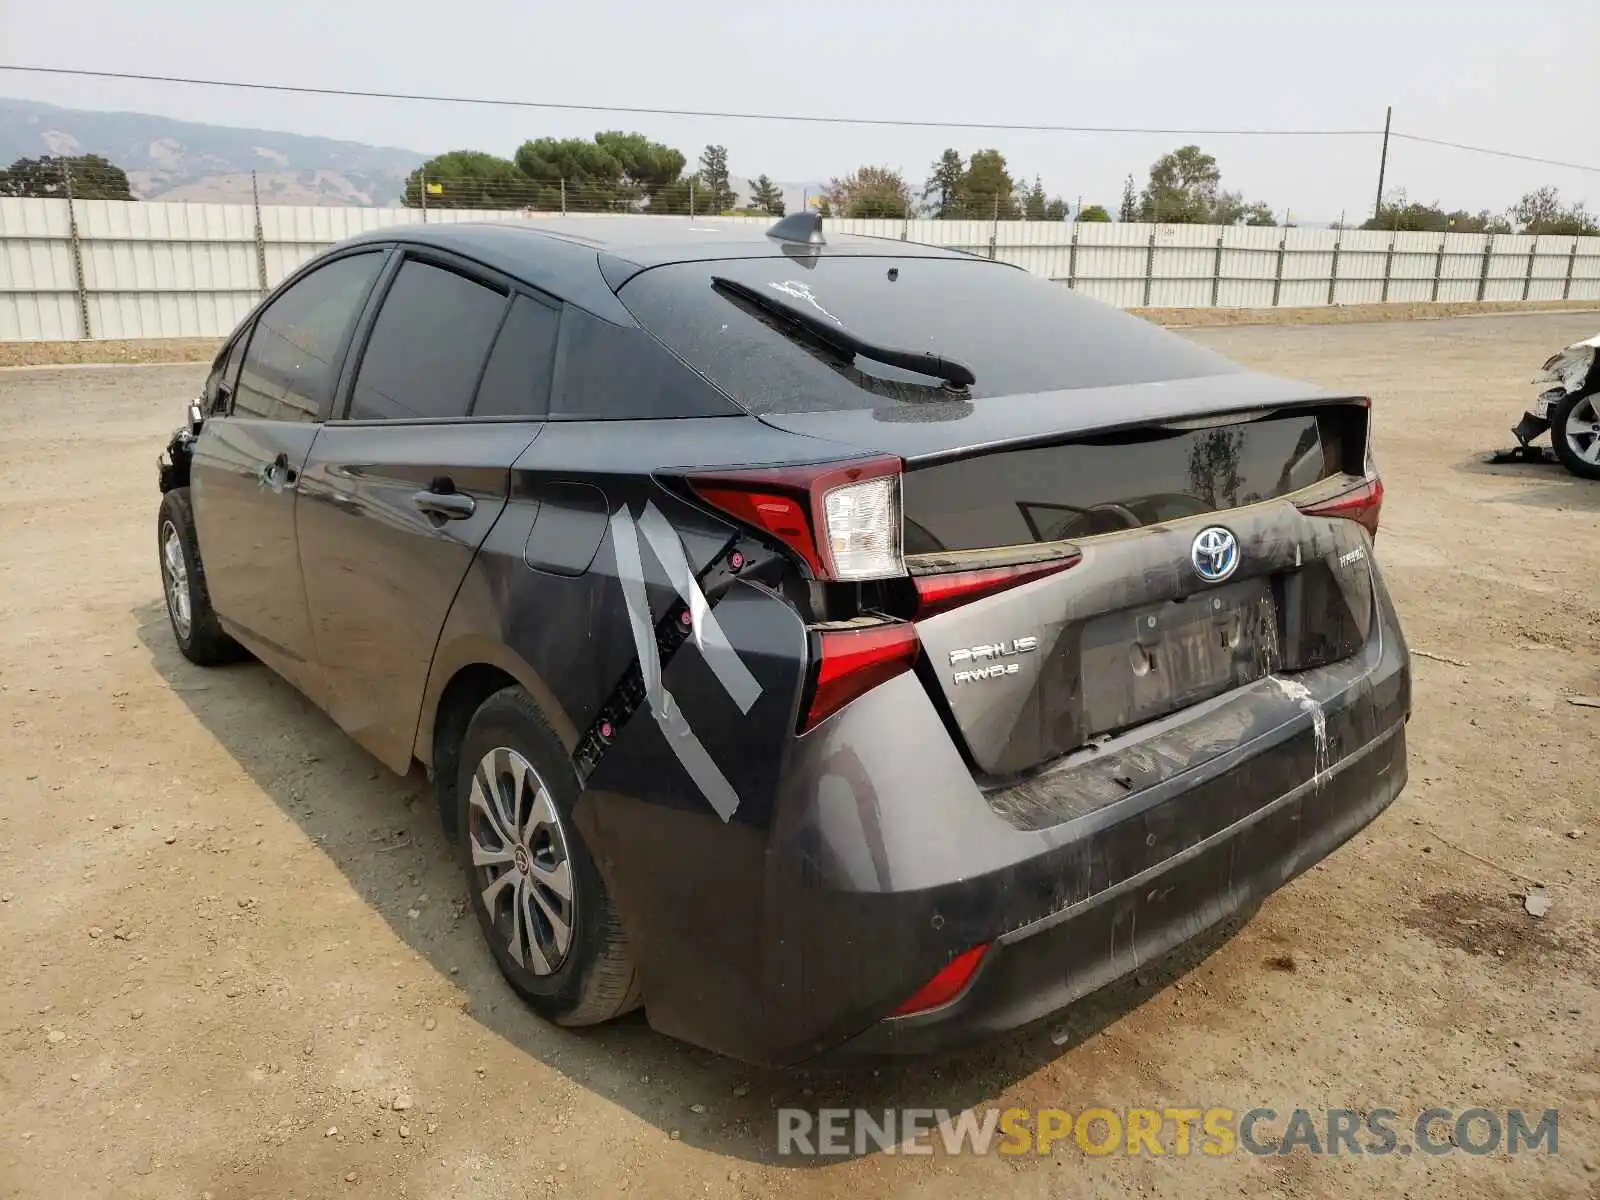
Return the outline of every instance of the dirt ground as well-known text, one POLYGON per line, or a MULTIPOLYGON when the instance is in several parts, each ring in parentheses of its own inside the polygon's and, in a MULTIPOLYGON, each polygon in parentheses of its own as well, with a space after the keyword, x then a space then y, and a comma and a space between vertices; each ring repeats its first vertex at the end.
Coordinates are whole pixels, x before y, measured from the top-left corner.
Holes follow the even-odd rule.
POLYGON ((462 889, 420 778, 394 779, 264 668, 194 669, 176 653, 162 608, 155 556, 155 455, 202 375, 198 366, 0 371, 0 962, 0 1197, 658 1196, 1593 1196, 1600 1179, 1600 712, 1565 699, 1600 690, 1600 488, 1550 467, 1483 467, 1474 456, 1508 441, 1535 366, 1556 348, 1595 331, 1594 316, 1540 315, 1390 324, 1208 329, 1194 338, 1256 366, 1373 394, 1387 495, 1380 558, 1418 657, 1408 790, 1371 828, 1252 915, 1046 1024, 955 1059, 851 1077, 756 1072, 661 1038, 636 1017, 597 1031, 561 1031, 530 1017, 501 982, 461 903, 462 889), (1155 1106, 1395 1109, 1407 1121, 1423 1107, 1560 1109, 1559 1151, 1486 1156, 1087 1158, 1070 1141, 1043 1158, 870 1155, 822 1164, 774 1158, 778 1106, 1155 1106), (1553 905, 1541 920, 1522 909, 1529 883, 1545 884, 1553 905))

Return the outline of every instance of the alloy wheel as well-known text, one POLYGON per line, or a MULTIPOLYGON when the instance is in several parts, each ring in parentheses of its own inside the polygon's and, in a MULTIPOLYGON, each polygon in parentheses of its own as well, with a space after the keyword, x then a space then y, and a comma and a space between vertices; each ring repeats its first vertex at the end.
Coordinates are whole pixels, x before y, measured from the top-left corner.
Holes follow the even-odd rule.
POLYGON ((189 638, 192 626, 192 607, 188 571, 180 536, 172 521, 163 522, 161 533, 162 564, 168 608, 174 626, 180 638, 189 638))
POLYGON ((1596 409, 1595 396, 1587 396, 1574 405, 1567 417, 1564 433, 1569 445, 1576 456, 1587 463, 1600 466, 1600 409, 1596 409))
POLYGON ((484 909, 514 961, 536 975, 551 975, 565 962, 572 940, 575 917, 575 890, 564 826, 550 793, 529 761, 514 749, 499 746, 483 756, 474 773, 468 798, 467 829, 470 853, 484 909))

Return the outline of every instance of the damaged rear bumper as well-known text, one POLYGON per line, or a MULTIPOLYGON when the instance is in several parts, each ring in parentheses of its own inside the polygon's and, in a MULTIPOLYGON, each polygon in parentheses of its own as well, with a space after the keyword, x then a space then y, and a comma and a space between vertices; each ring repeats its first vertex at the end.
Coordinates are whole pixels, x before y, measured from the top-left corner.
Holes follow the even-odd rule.
MULTIPOLYGON (((822 1055, 830 1063, 857 1064, 946 1051, 1016 1028, 1058 1011, 1254 905, 1345 843, 1393 801, 1407 781, 1405 730, 1411 704, 1409 658, 1384 595, 1372 639, 1354 659, 1290 678, 1273 677, 1141 731, 1063 772, 1061 786, 1030 787, 1027 803, 991 796, 991 807, 1019 829, 1050 844, 1036 855, 985 876, 954 881, 917 899, 919 910, 992 913, 988 935, 969 923, 949 947, 951 954, 987 941, 989 948, 966 990, 941 1007, 912 1015, 882 1017, 822 1055), (1105 782, 1115 780, 1120 795, 1107 801, 1105 782)), ((908 978, 918 985, 932 973, 924 962, 908 978)))
MULTIPOLYGON (((1221 921, 1249 908, 1339 847, 1390 804, 1406 781, 1405 732, 1400 724, 1337 765, 1328 775, 1303 783, 1179 853, 1074 904, 997 938, 967 990, 945 1006, 925 1013, 884 1019, 827 1054, 829 1062, 859 1064, 948 1051, 1022 1026, 1061 1009, 1190 940, 1221 921)), ((1240 782, 1230 773, 1183 797, 1184 803, 1203 807, 1240 782)))
POLYGON ((770 808, 723 823, 702 803, 636 799, 590 787, 588 835, 634 941, 651 1025, 669 1035, 763 1065, 856 1064, 952 1049, 1053 1013, 1257 902, 1346 841, 1393 800, 1406 782, 1405 725, 1411 706, 1409 659, 1390 601, 1379 585, 1371 634, 1355 656, 1325 667, 1262 679, 1130 731, 1020 786, 986 794, 980 789, 916 674, 889 679, 790 745, 770 808), (966 990, 938 1009, 897 1017, 896 1009, 956 957, 977 946, 989 947, 966 990))

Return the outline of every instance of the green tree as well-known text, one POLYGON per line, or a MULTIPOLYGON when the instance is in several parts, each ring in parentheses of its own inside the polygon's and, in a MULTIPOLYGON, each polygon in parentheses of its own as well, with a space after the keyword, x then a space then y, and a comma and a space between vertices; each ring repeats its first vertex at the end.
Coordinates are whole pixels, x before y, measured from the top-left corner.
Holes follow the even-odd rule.
POLYGON ((403 204, 407 207, 508 209, 525 207, 533 200, 534 190, 529 180, 510 160, 479 151, 459 150, 436 156, 408 175, 403 195, 403 204), (427 185, 426 200, 422 197, 424 178, 427 185))
POLYGON ((679 180, 686 165, 686 159, 682 152, 651 140, 641 134, 616 131, 607 131, 595 134, 595 144, 617 164, 619 181, 640 200, 647 200, 662 188, 679 180))
POLYGON ((689 215, 693 212, 704 212, 703 204, 698 203, 696 182, 693 175, 676 180, 661 187, 649 198, 645 211, 653 215, 689 215))
POLYGON ((697 175, 697 196, 696 211, 717 214, 732 208, 737 201, 730 182, 726 148, 719 145, 707 145, 701 155, 697 175))
POLYGON ((961 197, 960 191, 965 171, 965 164, 960 153, 953 148, 944 150, 939 159, 932 164, 930 175, 924 186, 921 197, 926 211, 938 219, 949 219, 960 215, 961 197))
POLYGON ((1404 190, 1397 190, 1384 199, 1376 215, 1363 223, 1359 228, 1371 230, 1426 232, 1463 232, 1468 233, 1511 232, 1510 222, 1485 210, 1473 214, 1461 209, 1446 211, 1437 202, 1430 204, 1410 202, 1404 190))
POLYGON ((0 197, 65 197, 68 193, 66 182, 70 175, 72 196, 77 199, 134 200, 125 171, 100 155, 44 156, 36 159, 20 158, 0 172, 0 197))
POLYGON ((910 190, 900 173, 886 166, 864 166, 843 179, 835 178, 831 180, 824 198, 827 210, 819 210, 823 216, 836 215, 848 218, 870 218, 903 217, 909 215, 912 205, 910 190))
POLYGON ((767 175, 759 175, 752 185, 752 205, 763 212, 778 217, 785 215, 785 204, 781 190, 767 175))
MULTIPOLYGON (((1276 222, 1271 207, 1263 201, 1247 201, 1241 192, 1221 189, 1221 172, 1214 157, 1191 144, 1164 155, 1152 164, 1148 183, 1139 198, 1138 213, 1141 220, 1169 223, 1272 225, 1276 222)), ((1126 190, 1123 201, 1126 207, 1129 197, 1126 190)))
POLYGON ((1133 176, 1129 175, 1126 179, 1119 208, 1118 220, 1125 222, 1133 222, 1139 220, 1139 208, 1138 195, 1133 176))
POLYGON ((960 190, 966 217, 977 219, 1017 219, 1021 214, 1014 195, 1017 185, 1008 172, 1006 159, 999 150, 987 149, 974 152, 961 179, 960 190))
POLYGON ((1555 234, 1581 236, 1600 233, 1600 222, 1581 204, 1563 206, 1558 189, 1551 187, 1543 187, 1523 196, 1508 214, 1524 234, 1555 234))
POLYGON ((1217 202, 1221 176, 1214 157, 1194 145, 1186 145, 1159 158, 1150 168, 1149 181, 1142 194, 1139 212, 1142 220, 1170 223, 1206 223, 1210 220, 1217 202))
POLYGON ((1222 225, 1272 226, 1276 224, 1276 217, 1270 206, 1264 202, 1247 202, 1239 192, 1219 192, 1206 223, 1222 225))
POLYGON ((533 207, 555 210, 563 203, 572 211, 635 211, 680 177, 686 161, 682 153, 635 133, 604 131, 592 138, 542 138, 526 142, 515 152, 514 161, 519 171, 538 186, 533 189, 533 207))
POLYGON ((1064 198, 1054 197, 1045 204, 1044 219, 1048 221, 1065 221, 1069 219, 1070 211, 1068 203, 1064 198))
POLYGON ((1038 221, 1046 219, 1046 209, 1048 200, 1040 179, 1037 175, 1032 185, 1023 196, 1021 208, 1023 218, 1030 221, 1038 221))
POLYGON ((1080 210, 1077 220, 1081 222, 1094 222, 1103 223, 1110 222, 1112 218, 1106 209, 1100 205, 1087 205, 1080 210))

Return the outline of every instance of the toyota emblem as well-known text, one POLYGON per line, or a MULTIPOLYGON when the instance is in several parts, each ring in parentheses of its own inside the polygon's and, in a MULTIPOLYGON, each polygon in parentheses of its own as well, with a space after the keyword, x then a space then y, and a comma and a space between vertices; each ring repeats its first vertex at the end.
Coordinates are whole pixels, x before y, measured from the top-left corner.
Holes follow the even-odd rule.
POLYGON ((1216 583, 1224 581, 1233 574, 1239 563, 1239 547, 1235 535, 1228 529, 1218 526, 1204 528, 1195 538, 1191 548, 1191 562, 1198 575, 1207 582, 1216 583))

